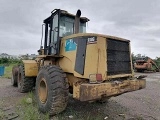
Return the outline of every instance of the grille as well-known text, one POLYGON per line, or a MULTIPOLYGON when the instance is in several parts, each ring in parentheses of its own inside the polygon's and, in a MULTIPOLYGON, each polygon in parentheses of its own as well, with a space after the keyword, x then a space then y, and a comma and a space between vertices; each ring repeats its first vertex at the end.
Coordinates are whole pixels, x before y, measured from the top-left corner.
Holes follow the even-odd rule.
POLYGON ((108 62, 107 67, 107 71, 108 69, 107 74, 109 75, 126 74, 131 73, 131 68, 129 46, 129 42, 125 41, 121 41, 113 39, 107 39, 107 64, 108 62))

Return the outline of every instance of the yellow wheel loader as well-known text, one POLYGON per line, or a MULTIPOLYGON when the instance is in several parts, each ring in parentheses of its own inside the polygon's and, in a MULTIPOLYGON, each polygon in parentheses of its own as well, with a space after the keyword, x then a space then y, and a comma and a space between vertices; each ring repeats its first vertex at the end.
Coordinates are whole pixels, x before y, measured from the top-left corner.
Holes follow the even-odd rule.
POLYGON ((146 81, 140 77, 135 77, 132 68, 132 64, 130 48, 130 41, 122 38, 106 35, 90 33, 86 33, 86 23, 90 20, 85 17, 81 17, 81 12, 82 11, 78 10, 76 15, 71 14, 66 11, 58 9, 56 9, 51 12, 51 16, 44 20, 45 32, 44 36, 44 40, 42 39, 41 43, 45 42, 38 51, 39 54, 35 60, 22 60, 23 65, 16 66, 20 69, 17 70, 13 68, 14 73, 19 73, 17 74, 13 74, 13 81, 18 84, 18 88, 20 92, 26 92, 31 91, 34 86, 36 90, 36 96, 39 109, 43 113, 47 112, 51 115, 57 114, 65 110, 69 98, 68 94, 71 93, 75 99, 82 101, 89 101, 104 100, 109 98, 113 96, 117 96, 124 93, 133 91, 145 88, 146 81))

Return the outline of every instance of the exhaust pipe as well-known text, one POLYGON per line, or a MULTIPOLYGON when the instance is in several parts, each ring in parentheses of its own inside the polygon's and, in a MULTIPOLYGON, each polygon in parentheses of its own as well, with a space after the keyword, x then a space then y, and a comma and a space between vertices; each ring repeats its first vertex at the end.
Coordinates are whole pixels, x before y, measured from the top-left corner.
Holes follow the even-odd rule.
POLYGON ((74 30, 75 35, 76 34, 79 33, 79 28, 80 24, 79 26, 80 22, 81 10, 78 9, 75 17, 74 30))

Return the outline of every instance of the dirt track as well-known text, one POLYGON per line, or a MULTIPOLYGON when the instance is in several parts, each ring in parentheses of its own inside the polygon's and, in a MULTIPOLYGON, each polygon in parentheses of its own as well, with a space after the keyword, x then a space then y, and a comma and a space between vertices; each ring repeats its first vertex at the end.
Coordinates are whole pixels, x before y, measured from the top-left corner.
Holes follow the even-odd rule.
MULTIPOLYGON (((75 120, 79 119, 80 120, 88 118, 87 116, 92 116, 93 120, 99 116, 99 120, 103 120, 106 116, 106 120, 160 120, 160 73, 147 73, 148 77, 146 78, 147 82, 147 87, 144 89, 137 91, 129 93, 126 93, 117 97, 111 98, 108 103, 102 104, 95 103, 81 102, 75 100, 71 98, 67 107, 66 111, 65 111, 60 115, 56 116, 57 118, 62 119, 71 119, 75 120), (68 118, 69 115, 73 115, 73 118, 68 118)), ((12 87, 9 79, 0 78, 0 109, 4 110, 6 109, 5 113, 9 111, 7 110, 11 110, 8 112, 16 113, 15 106, 18 101, 26 94, 22 94, 18 92, 16 88, 12 87)), ((136 73, 137 76, 140 73, 136 73)))

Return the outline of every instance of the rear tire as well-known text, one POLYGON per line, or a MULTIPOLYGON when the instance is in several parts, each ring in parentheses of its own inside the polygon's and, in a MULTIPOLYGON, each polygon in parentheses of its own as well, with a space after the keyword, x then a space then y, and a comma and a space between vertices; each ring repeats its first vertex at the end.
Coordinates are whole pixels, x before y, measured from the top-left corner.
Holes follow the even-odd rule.
POLYGON ((17 66, 13 66, 12 71, 12 75, 11 82, 12 86, 17 87, 18 75, 19 67, 17 66))
POLYGON ((32 77, 25 77, 25 75, 24 66, 19 66, 18 81, 18 86, 19 92, 23 93, 28 92, 32 90, 34 85, 34 81, 32 77))
POLYGON ((69 91, 69 87, 67 79, 65 74, 60 67, 53 65, 54 66, 48 65, 43 67, 42 66, 41 70, 40 70, 36 80, 36 98, 38 102, 38 106, 40 111, 44 113, 48 112, 50 116, 51 115, 54 115, 59 113, 65 110, 65 109, 67 105, 69 96, 68 97, 69 91))

